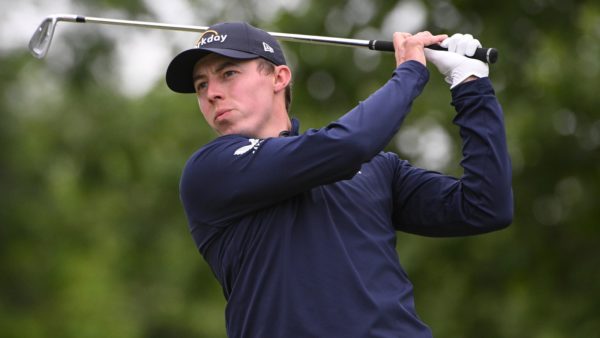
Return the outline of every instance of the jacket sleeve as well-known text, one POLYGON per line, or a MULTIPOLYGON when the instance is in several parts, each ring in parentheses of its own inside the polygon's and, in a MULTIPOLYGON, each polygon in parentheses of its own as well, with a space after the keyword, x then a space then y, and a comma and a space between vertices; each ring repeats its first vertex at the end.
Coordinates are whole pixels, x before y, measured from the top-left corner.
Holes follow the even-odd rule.
POLYGON ((394 185, 395 209, 393 220, 398 230, 428 236, 462 236, 483 233, 504 228, 512 222, 513 212, 513 198, 511 184, 512 177, 511 164, 507 148, 502 111, 488 78, 483 78, 455 87, 452 92, 454 105, 458 113, 453 122, 460 127, 460 134, 463 141, 463 158, 460 165, 464 168, 464 175, 459 179, 410 166, 406 161, 398 161, 394 185))
POLYGON ((249 212, 255 211, 308 190, 316 186, 350 178, 358 171, 362 163, 368 161, 385 147, 397 131, 411 107, 413 101, 421 92, 429 77, 427 69, 418 62, 409 61, 397 68, 389 81, 372 95, 338 120, 318 130, 309 130, 302 135, 261 140, 250 139, 237 135, 230 135, 219 138, 201 149, 187 161, 180 184, 181 198, 190 222, 218 226, 226 226, 232 220, 249 212))

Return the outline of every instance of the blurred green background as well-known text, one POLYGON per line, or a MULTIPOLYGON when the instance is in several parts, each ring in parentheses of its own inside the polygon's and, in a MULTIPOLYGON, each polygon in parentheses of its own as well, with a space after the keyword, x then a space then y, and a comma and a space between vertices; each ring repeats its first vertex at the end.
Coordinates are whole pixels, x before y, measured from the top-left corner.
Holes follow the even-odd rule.
MULTIPOLYGON (((490 74, 505 112, 508 141, 513 162, 516 211, 513 225, 504 231, 471 238, 433 239, 399 233, 398 250, 401 261, 415 285, 417 311, 437 337, 486 337, 587 338, 600 336, 600 227, 600 109, 600 5, 597 1, 525 0, 516 1, 434 0, 265 1, 141 0, 68 1, 32 0, 0 4, 0 63, 0 337, 224 337, 224 297, 207 264, 201 259, 190 237, 178 194, 178 181, 184 162, 197 148, 215 136, 204 123, 193 96, 170 93, 162 78, 168 62, 177 52, 191 46, 198 34, 91 25, 59 24, 51 50, 44 61, 35 59, 27 52, 28 39, 45 15, 64 12, 93 16, 204 25, 221 21, 244 20, 271 31, 370 39, 390 39, 394 30, 414 32, 427 29, 435 33, 472 32, 486 45, 498 48, 502 54, 490 74)), ((318 127, 338 118, 388 79, 394 67, 393 55, 349 48, 282 43, 294 71, 294 98, 291 115, 301 118, 303 129, 318 127)), ((431 80, 390 148, 417 165, 460 176, 460 144, 447 85, 433 67, 431 80)))

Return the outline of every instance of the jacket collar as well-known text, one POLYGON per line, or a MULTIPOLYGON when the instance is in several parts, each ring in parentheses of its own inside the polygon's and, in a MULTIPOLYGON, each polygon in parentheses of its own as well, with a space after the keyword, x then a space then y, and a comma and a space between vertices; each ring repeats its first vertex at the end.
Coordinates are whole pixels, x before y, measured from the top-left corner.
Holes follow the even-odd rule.
POLYGON ((280 137, 297 136, 299 135, 299 120, 298 120, 295 118, 291 118, 291 130, 289 131, 285 130, 280 133, 279 135, 280 137))

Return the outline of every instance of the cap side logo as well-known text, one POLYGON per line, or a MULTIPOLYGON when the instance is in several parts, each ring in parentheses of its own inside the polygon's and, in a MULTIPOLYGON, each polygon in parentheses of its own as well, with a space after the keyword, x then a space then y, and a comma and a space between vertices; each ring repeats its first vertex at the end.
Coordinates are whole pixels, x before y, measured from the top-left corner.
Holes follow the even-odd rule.
POLYGON ((195 47, 198 48, 204 46, 205 44, 209 44, 213 42, 218 42, 222 43, 226 40, 228 35, 220 35, 217 31, 213 30, 208 30, 204 32, 203 32, 198 39, 195 44, 195 47))
POLYGON ((275 53, 273 48, 268 44, 264 42, 263 43, 262 42, 263 46, 265 52, 275 53))

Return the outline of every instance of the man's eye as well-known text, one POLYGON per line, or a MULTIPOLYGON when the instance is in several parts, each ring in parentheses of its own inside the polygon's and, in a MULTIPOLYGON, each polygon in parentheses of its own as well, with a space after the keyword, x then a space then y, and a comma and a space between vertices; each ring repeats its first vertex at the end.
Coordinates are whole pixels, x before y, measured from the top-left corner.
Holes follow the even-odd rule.
POLYGON ((225 76, 223 77, 230 77, 236 74, 236 72, 232 70, 228 70, 230 71, 225 71, 223 75, 225 76))
POLYGON ((196 90, 199 91, 206 88, 207 86, 207 82, 199 82, 196 87, 196 90))

